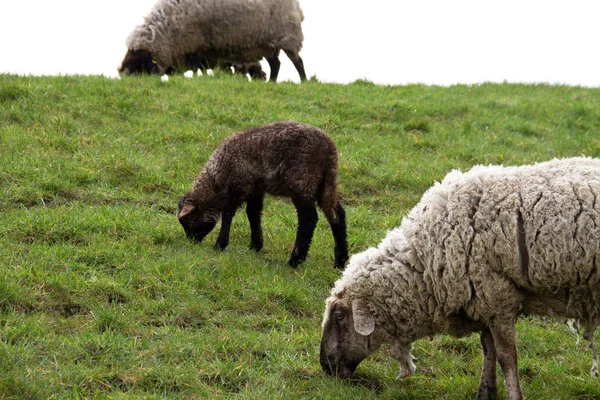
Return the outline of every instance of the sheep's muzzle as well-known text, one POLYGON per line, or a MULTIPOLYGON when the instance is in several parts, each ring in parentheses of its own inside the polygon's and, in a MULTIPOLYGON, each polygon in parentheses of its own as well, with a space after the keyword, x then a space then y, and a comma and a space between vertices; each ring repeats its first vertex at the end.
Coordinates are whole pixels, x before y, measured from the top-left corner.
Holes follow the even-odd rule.
POLYGON ((323 346, 321 344, 320 355, 320 363, 324 372, 328 375, 332 376, 336 376, 342 379, 348 378, 352 376, 357 367, 360 362, 348 362, 342 359, 336 361, 334 358, 327 355, 323 346))

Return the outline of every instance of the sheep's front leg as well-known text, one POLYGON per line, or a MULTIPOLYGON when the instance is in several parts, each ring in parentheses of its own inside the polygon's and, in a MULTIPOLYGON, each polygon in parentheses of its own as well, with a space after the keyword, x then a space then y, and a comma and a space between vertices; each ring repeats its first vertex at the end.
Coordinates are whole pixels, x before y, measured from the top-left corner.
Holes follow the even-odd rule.
POLYGON ((253 195, 253 197, 248 200, 246 209, 246 213, 250 224, 251 232, 251 236, 250 249, 253 249, 257 251, 261 250, 263 246, 263 237, 261 225, 261 216, 263 207, 264 197, 264 193, 258 193, 253 195))
POLYGON ((237 198, 232 196, 227 200, 222 212, 221 222, 221 226, 218 238, 214 246, 215 249, 224 250, 227 246, 229 242, 229 236, 232 220, 238 207, 241 204, 235 199, 237 198))
POLYGON ((523 397, 520 385, 518 370, 516 343, 516 329, 513 321, 496 321, 490 328, 498 360, 500 364, 504 377, 508 400, 521 400, 523 397))
POLYGON ((277 80, 278 75, 281 63, 278 57, 278 51, 274 56, 266 58, 270 68, 270 75, 269 82, 271 82, 275 83, 277 80))
POLYGON ((496 364, 497 359, 494 341, 493 337, 490 331, 486 329, 480 333, 480 340, 483 351, 483 360, 482 373, 477 398, 479 400, 495 400, 497 397, 497 387, 496 364))
POLYGON ((297 200, 293 200, 295 206, 296 206, 298 218, 298 225, 295 244, 288 262, 290 266, 295 267, 301 263, 306 259, 312 238, 318 219, 318 215, 314 203, 297 200))
POLYGON ((597 350, 595 345, 594 334, 596 327, 594 326, 586 325, 584 331, 584 338, 589 342, 588 347, 592 352, 593 365, 590 372, 592 376, 598 377, 598 355, 597 350))
POLYGON ((390 354, 400 365, 400 371, 396 379, 397 380, 405 378, 416 371, 416 367, 413 361, 416 360, 412 355, 411 351, 412 349, 412 344, 409 344, 397 342, 392 345, 390 349, 390 354))

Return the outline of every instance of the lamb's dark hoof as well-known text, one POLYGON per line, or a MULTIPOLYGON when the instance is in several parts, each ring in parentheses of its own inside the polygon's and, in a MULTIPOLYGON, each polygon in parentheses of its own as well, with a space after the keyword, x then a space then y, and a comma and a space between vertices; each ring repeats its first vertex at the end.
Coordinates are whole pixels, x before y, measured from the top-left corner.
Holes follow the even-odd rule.
POLYGON ((304 261, 304 259, 297 257, 292 256, 289 260, 287 264, 293 268, 295 268, 304 261))
POLYGON ((224 251, 226 249, 227 245, 228 244, 221 244, 217 242, 213 247, 215 250, 224 251))
POLYGON ((263 244, 261 243, 257 243, 251 242, 249 248, 251 250, 255 250, 256 252, 260 251, 263 247, 263 244))
POLYGON ((334 262, 334 267, 338 269, 344 269, 345 265, 347 261, 347 258, 343 258, 345 259, 336 259, 334 262))

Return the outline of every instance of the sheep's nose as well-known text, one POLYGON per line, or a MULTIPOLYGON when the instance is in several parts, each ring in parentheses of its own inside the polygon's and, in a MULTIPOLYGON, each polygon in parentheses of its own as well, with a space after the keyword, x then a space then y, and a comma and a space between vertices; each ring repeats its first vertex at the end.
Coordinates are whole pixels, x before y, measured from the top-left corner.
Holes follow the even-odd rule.
POLYGON ((327 356, 323 346, 323 344, 321 344, 320 353, 320 363, 322 367, 323 370, 329 375, 333 375, 335 374, 337 369, 335 363, 332 363, 329 357, 327 356))

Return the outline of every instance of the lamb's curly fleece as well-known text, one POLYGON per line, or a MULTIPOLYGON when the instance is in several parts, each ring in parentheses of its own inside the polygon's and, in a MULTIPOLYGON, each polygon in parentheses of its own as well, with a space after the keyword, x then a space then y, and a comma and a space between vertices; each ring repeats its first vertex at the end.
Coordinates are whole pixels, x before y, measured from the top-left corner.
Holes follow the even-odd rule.
MULTIPOLYGON (((391 231, 378 247, 353 256, 343 275, 332 290, 332 296, 366 300, 379 325, 411 342, 421 337, 442 333, 450 333, 459 336, 478 329, 469 329, 468 320, 486 324, 493 318, 514 317, 522 313, 574 318, 595 329, 600 315, 600 303, 589 299, 600 299, 600 164, 599 159, 576 157, 517 167, 477 166, 465 173, 455 170, 428 190, 398 228, 391 231)), ((407 364, 411 354, 404 354, 407 364)))
POLYGON ((299 52, 302 47, 303 39, 301 24, 304 16, 297 0, 159 0, 145 18, 144 23, 136 27, 128 37, 126 43, 129 50, 147 50, 151 52, 157 64, 164 70, 178 64, 186 54, 212 49, 217 51, 221 61, 242 64, 255 62, 266 56, 265 52, 273 52, 283 49, 299 52))

